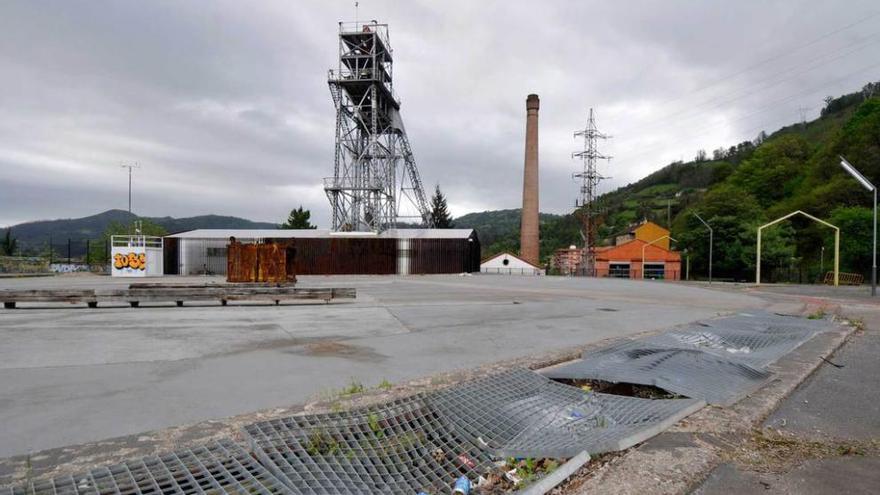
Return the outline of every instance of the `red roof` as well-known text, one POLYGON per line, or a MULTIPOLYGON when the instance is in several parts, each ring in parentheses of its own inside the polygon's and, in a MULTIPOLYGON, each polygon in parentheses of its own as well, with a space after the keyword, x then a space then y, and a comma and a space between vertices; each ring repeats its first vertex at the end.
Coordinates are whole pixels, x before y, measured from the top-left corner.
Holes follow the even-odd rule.
MULTIPOLYGON (((625 243, 605 249, 596 249, 596 259, 603 261, 633 261, 642 262, 643 246, 648 245, 645 241, 634 239, 625 243)), ((646 261, 681 261, 680 254, 676 251, 666 250, 655 245, 649 245, 644 250, 644 256, 646 261)))

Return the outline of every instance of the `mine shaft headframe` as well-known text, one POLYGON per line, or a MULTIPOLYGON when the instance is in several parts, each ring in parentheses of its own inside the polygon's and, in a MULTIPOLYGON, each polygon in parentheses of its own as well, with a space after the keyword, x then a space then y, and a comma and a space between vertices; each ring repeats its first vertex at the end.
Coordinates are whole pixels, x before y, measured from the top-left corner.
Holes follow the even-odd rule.
POLYGON ((425 193, 400 114, 400 102, 393 90, 393 57, 387 25, 372 21, 368 23, 339 23, 339 61, 337 69, 329 71, 328 82, 336 110, 336 146, 333 177, 325 178, 325 191, 331 204, 334 230, 378 231, 396 226, 398 218, 404 218, 401 205, 412 206, 416 213, 412 217, 427 223, 429 215, 425 193))

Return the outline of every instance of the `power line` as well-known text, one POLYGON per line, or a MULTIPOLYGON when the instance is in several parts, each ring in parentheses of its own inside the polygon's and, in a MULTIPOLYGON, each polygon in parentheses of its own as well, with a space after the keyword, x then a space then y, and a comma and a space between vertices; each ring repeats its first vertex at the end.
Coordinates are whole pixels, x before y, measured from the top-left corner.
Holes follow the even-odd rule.
POLYGON ((740 75, 790 54, 811 46, 838 33, 845 31, 879 16, 880 12, 873 12, 857 21, 851 23, 824 34, 805 43, 801 43, 791 49, 781 52, 776 55, 762 60, 735 72, 719 78, 697 89, 666 101, 661 104, 670 103, 681 99, 687 96, 697 93, 740 75))
MULTIPOLYGON (((856 75, 878 67, 880 67, 880 63, 876 63, 869 66, 856 70, 841 77, 814 87, 804 92, 798 93, 764 104, 761 109, 732 120, 713 124, 703 125, 699 128, 703 131, 724 125, 728 126, 735 123, 743 121, 755 116, 778 108, 777 105, 793 99, 824 91, 830 86, 839 84, 856 75)), ((647 145, 647 147, 640 147, 643 151, 637 154, 627 156, 623 159, 630 159, 651 153, 657 148, 661 146, 669 146, 670 141, 666 141, 653 145, 647 145)), ((684 142, 684 138, 670 142, 673 143, 679 143, 684 142)), ((790 119, 790 117, 785 117, 785 119, 790 119)))
MULTIPOLYGON (((855 49, 824 61, 818 63, 814 60, 801 64, 796 64, 768 77, 729 93, 717 96, 672 113, 666 113, 663 118, 653 120, 633 128, 626 129, 626 133, 635 133, 656 127, 660 125, 667 125, 670 117, 674 117, 685 114, 714 103, 708 110, 714 109, 757 93, 748 89, 758 87, 769 88, 790 80, 795 76, 811 71, 829 63, 834 62, 861 50, 880 40, 880 33, 876 33, 867 38, 868 41, 862 40, 842 48, 843 49, 858 45, 855 49), (773 81, 775 77, 805 66, 811 64, 806 69, 795 72, 787 77, 783 77, 773 81)), ((706 112, 700 111, 690 115, 686 115, 684 119, 692 119, 702 115, 706 112)), ((826 57, 840 50, 835 50, 819 57, 826 57)))

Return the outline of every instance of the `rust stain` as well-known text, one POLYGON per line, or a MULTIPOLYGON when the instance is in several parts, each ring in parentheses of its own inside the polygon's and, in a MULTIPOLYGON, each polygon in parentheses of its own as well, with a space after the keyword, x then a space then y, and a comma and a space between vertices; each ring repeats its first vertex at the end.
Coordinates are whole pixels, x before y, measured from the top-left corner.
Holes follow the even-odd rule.
POLYGON ((311 356, 320 357, 337 357, 366 362, 376 362, 386 360, 388 356, 375 352, 371 347, 359 346, 336 341, 324 341, 306 345, 303 350, 291 351, 293 353, 299 353, 311 356))
POLYGON ((228 246, 227 257, 227 282, 235 283, 252 282, 279 283, 296 283, 295 271, 296 248, 293 241, 281 242, 268 242, 260 244, 243 244, 231 238, 228 246))

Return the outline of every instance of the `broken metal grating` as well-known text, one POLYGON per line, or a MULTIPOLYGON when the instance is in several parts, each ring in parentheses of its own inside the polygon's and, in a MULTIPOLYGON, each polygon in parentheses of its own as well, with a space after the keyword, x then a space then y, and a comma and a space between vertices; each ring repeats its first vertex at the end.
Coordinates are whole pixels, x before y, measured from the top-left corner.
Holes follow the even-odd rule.
POLYGON ((244 428, 252 449, 263 464, 269 467, 295 493, 331 494, 404 493, 410 495, 422 491, 438 493, 447 491, 459 476, 464 475, 473 480, 491 469, 493 461, 485 451, 455 428, 428 403, 423 394, 408 398, 338 413, 303 415, 251 424, 244 428))
POLYGON ((151 456, 110 466, 97 468, 82 474, 65 476, 35 482, 29 485, 10 488, 9 495, 172 495, 197 494, 206 495, 233 494, 264 495, 289 493, 286 487, 241 447, 229 440, 224 439, 201 446, 159 456, 151 456))
POLYGON ((804 331, 788 330, 770 333, 753 330, 716 327, 711 329, 699 328, 689 329, 682 331, 673 331, 647 338, 643 341, 666 347, 686 347, 715 354, 720 357, 729 358, 760 368, 768 366, 793 350, 813 336, 813 332, 805 333, 804 331))
POLYGON ((543 457, 562 458, 571 457, 585 450, 592 454, 623 449, 654 434, 665 425, 676 422, 704 405, 702 401, 688 399, 672 400, 652 400, 593 393, 555 382, 529 370, 517 369, 469 382, 428 395, 429 402, 455 426, 499 457, 543 457))
POLYGON ((711 404, 730 405, 760 387, 772 374, 765 368, 831 325, 825 320, 810 320, 760 312, 711 320, 642 339, 622 342, 602 349, 584 352, 581 360, 544 372, 545 376, 558 379, 586 379, 652 385, 684 396, 704 399, 711 404))
POLYGON ((544 372, 545 376, 555 379, 587 379, 618 383, 630 383, 654 386, 683 396, 702 399, 711 404, 729 405, 763 385, 770 376, 769 372, 755 368, 746 363, 699 350, 665 346, 643 341, 628 341, 584 355, 582 359, 544 372))

